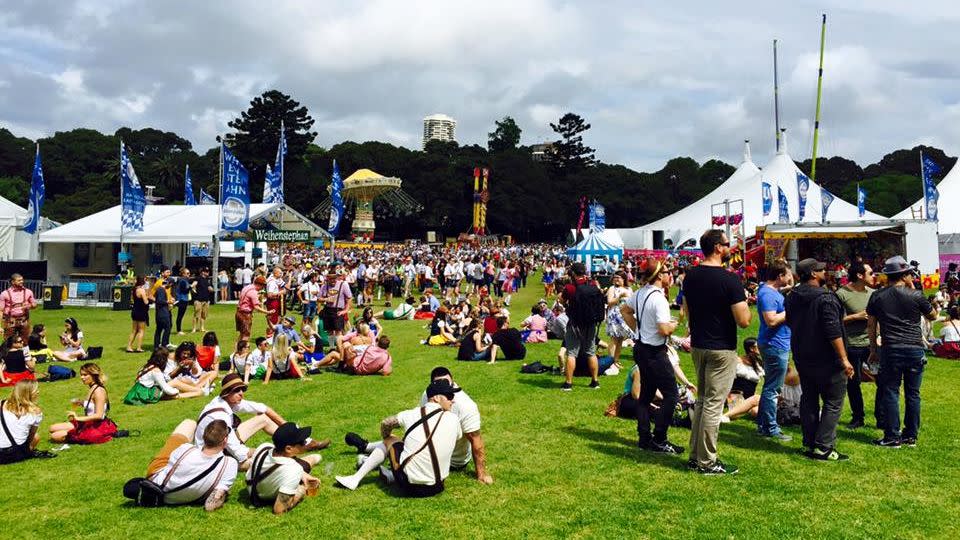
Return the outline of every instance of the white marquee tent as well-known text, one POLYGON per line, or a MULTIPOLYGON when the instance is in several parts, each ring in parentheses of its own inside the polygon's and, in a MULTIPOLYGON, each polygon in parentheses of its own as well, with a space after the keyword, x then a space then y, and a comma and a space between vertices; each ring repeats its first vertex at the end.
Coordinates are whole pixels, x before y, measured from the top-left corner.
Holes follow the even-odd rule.
MULTIPOLYGON (((939 234, 960 234, 960 213, 952 213, 950 204, 960 200, 960 160, 956 165, 947 173, 937 186, 939 193, 939 205, 940 209, 937 213, 939 234)), ((921 208, 925 217, 926 213, 923 197, 914 204, 895 215, 893 219, 919 219, 921 208)), ((918 179, 916 188, 919 192, 922 188, 918 179)))
MULTIPOLYGON (((36 239, 36 235, 32 235, 23 231, 23 227, 29 219, 28 210, 0 196, 0 260, 37 260, 39 256, 39 245, 36 239)), ((42 216, 37 230, 42 232, 57 227, 56 223, 42 216)))

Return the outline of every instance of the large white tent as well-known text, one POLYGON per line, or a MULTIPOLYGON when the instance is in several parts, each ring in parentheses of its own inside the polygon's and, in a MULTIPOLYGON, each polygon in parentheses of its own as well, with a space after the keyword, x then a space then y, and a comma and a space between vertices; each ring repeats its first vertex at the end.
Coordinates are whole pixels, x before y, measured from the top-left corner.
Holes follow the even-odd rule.
MULTIPOLYGON (((23 231, 23 227, 28 221, 30 216, 28 210, 0 196, 0 260, 37 260, 39 255, 36 236, 23 231)), ((38 227, 38 231, 45 231, 54 228, 57 224, 46 218, 41 217, 38 227)))
MULTIPOLYGON (((730 213, 737 213, 740 205, 733 201, 742 200, 743 210, 742 226, 745 237, 753 236, 757 227, 778 221, 778 187, 782 189, 788 202, 789 222, 820 223, 822 219, 821 186, 811 181, 809 185, 804 218, 799 219, 799 200, 797 176, 800 171, 787 151, 786 139, 784 135, 779 152, 761 169, 757 169, 750 159, 749 144, 745 145, 744 160, 732 176, 710 193, 696 202, 658 221, 633 229, 637 231, 663 231, 665 240, 669 239, 676 246, 697 238, 708 228, 712 227, 713 206, 728 201, 734 204, 730 213), (768 215, 763 215, 763 182, 771 184, 772 205, 768 215)), ((857 207, 837 197, 829 207, 826 221, 852 221, 885 219, 881 216, 868 211, 861 219, 857 207)), ((620 230, 626 247, 653 247, 652 245, 632 246, 627 236, 620 230)))
MULTIPOLYGON (((960 200, 960 160, 937 185, 939 196, 938 202, 940 209, 937 213, 939 235, 960 234, 960 212, 952 213, 950 203, 960 200)), ((893 216, 894 219, 919 219, 921 209, 925 218, 926 212, 923 197, 914 204, 893 216)), ((917 191, 921 191, 922 187, 918 178, 916 187, 917 191)))

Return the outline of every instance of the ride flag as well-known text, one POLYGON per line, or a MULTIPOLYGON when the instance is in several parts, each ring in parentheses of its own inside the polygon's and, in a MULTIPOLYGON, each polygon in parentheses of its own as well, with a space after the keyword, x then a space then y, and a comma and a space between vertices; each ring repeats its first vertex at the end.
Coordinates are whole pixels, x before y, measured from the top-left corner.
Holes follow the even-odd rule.
POLYGON ((337 163, 334 159, 333 166, 333 171, 331 185, 331 206, 328 227, 328 232, 335 236, 338 232, 341 221, 343 216, 344 206, 342 194, 343 186, 343 182, 341 178, 337 163))
POLYGON ((778 197, 779 217, 778 221, 785 223, 789 222, 788 201, 786 196, 782 188, 778 186, 778 197))
POLYGON ((31 185, 28 202, 28 220, 24 225, 23 230, 30 234, 35 233, 39 224, 41 209, 43 205, 45 197, 45 189, 39 149, 38 144, 32 174, 31 185))
POLYGON ((772 209, 773 200, 772 195, 772 185, 766 182, 762 182, 762 208, 763 216, 765 217, 769 215, 772 209))
POLYGON ((938 217, 938 203, 939 193, 933 178, 934 175, 940 172, 941 167, 928 157, 924 156, 921 159, 921 170, 924 189, 924 195, 927 221, 937 221, 938 217))
POLYGON ((867 191, 858 185, 857 190, 857 197, 858 213, 860 218, 864 217, 865 213, 865 204, 867 196, 867 191))
POLYGON ((835 196, 827 190, 821 187, 822 213, 822 217, 821 222, 826 222, 827 218, 828 210, 835 198, 835 196))
POLYGON ((802 222, 805 216, 805 209, 810 182, 809 178, 803 173, 798 171, 797 174, 798 196, 798 202, 799 206, 798 213, 798 222, 802 222))
POLYGON ((222 170, 220 201, 221 201, 221 229, 225 231, 247 231, 249 224, 250 199, 249 194, 249 174, 247 170, 225 145, 221 142, 222 170))
POLYGON ((144 231, 143 219, 146 203, 145 195, 132 164, 126 152, 125 145, 121 141, 120 146, 120 167, 122 207, 121 212, 121 232, 128 231, 144 231))
POLYGON ((201 189, 200 192, 200 204, 204 205, 211 204, 217 204, 216 200, 213 196, 201 189))
POLYGON ((592 202, 589 207, 589 228, 592 233, 598 233, 605 230, 605 209, 603 205, 597 202, 592 202))
POLYGON ((184 201, 186 205, 197 205, 196 199, 194 195, 191 176, 190 177, 189 165, 186 165, 185 174, 185 188, 184 201))

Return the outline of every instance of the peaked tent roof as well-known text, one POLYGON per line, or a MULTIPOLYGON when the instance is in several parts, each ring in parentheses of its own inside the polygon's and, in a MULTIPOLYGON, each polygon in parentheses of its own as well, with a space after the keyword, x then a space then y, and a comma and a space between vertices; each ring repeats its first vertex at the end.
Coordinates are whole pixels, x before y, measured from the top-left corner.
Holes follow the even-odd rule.
POLYGON ((607 242, 598 234, 594 233, 587 236, 577 244, 567 249, 567 254, 575 256, 612 256, 619 257, 623 255, 623 251, 622 247, 617 247, 607 242))
MULTIPOLYGON (((960 201, 960 159, 948 173, 947 173, 937 186, 939 197, 938 203, 941 208, 946 208, 945 203, 960 201)), ((960 233, 960 213, 938 211, 938 234, 955 234, 960 233)), ((914 204, 893 216, 893 219, 917 219, 919 215, 914 216, 912 209, 925 205, 922 197, 914 204)))
MULTIPOLYGON (((219 205, 146 205, 144 215, 144 232, 124 232, 123 237, 124 242, 135 243, 186 243, 210 241, 214 235, 220 232, 219 219, 219 205)), ((120 222, 121 206, 117 205, 40 234, 40 243, 96 242, 120 242, 120 222)), ((272 224, 283 230, 307 230, 315 235, 329 237, 329 233, 285 204, 250 204, 250 223, 260 219, 269 219, 272 224)))

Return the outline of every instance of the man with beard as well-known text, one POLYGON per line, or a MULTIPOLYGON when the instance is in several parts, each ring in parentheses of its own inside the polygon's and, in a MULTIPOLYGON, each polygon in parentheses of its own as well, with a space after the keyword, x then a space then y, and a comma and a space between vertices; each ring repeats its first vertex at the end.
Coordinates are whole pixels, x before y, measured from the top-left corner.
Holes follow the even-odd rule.
POLYGON ((826 281, 826 264, 810 258, 798 262, 797 269, 801 282, 785 300, 786 323, 792 331, 791 347, 801 383, 800 417, 806 457, 824 461, 845 461, 848 456, 835 451, 836 431, 845 398, 847 380, 853 376, 854 369, 848 360, 845 344, 846 338, 843 325, 844 311, 838 296, 823 287, 826 281))

